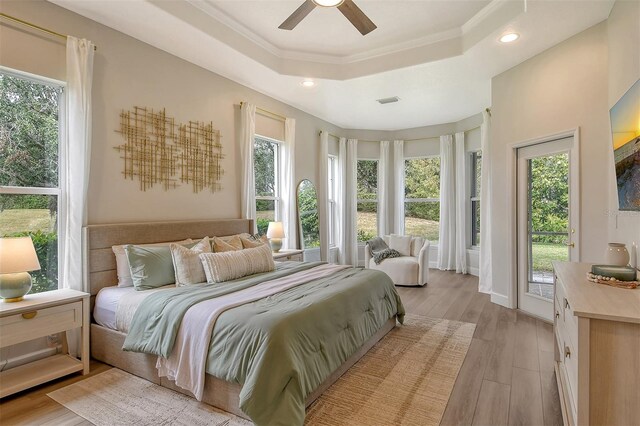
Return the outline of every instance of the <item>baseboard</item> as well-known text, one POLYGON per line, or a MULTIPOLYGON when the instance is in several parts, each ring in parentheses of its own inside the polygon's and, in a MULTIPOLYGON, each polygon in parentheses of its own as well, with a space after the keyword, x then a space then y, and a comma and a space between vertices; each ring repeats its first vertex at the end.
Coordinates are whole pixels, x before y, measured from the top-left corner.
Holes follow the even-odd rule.
POLYGON ((508 296, 503 295, 498 293, 492 292, 491 295, 491 302, 511 309, 508 296))
POLYGON ((469 267, 468 269, 468 273, 475 276, 479 277, 479 268, 473 267, 469 267))

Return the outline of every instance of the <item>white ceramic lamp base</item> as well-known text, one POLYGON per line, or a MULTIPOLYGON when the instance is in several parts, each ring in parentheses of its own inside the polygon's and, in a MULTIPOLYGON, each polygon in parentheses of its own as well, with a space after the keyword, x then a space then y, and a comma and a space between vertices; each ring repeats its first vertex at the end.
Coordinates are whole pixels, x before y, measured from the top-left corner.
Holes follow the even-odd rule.
POLYGON ((17 273, 0 274, 0 298, 2 298, 4 302, 17 302, 23 300, 23 296, 29 292, 32 286, 32 278, 28 272, 21 272, 17 273))
POLYGON ((272 251, 277 253, 278 252, 281 250, 282 246, 282 239, 280 238, 272 238, 269 240, 272 251))

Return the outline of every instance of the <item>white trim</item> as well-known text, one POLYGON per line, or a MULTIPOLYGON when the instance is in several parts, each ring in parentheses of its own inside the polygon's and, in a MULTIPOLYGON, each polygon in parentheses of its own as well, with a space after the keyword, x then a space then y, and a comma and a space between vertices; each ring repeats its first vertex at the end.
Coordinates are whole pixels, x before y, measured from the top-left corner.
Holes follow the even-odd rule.
POLYGON ((27 187, 5 186, 0 186, 0 194, 5 194, 28 195, 60 195, 62 189, 51 187, 27 187))
POLYGON ((505 307, 513 309, 515 307, 512 307, 510 301, 510 297, 505 295, 500 294, 495 292, 492 292, 490 298, 491 302, 505 307))
POLYGON ((67 83, 63 81, 47 77, 41 76, 27 72, 15 69, 0 65, 0 72, 15 77, 31 81, 35 83, 51 85, 66 89, 67 83))
MULTIPOLYGON (((516 173, 517 169, 517 149, 529 146, 573 137, 573 144, 570 150, 570 176, 580 176, 580 126, 576 128, 550 135, 512 143, 507 145, 507 174, 507 227, 508 231, 507 246, 507 263, 509 283, 507 283, 508 295, 498 295, 506 300, 506 304, 494 302, 513 309, 517 308, 518 283, 517 268, 517 219, 516 215, 517 195, 516 173)), ((580 236, 581 232, 579 211, 572 211, 570 222, 576 231, 573 238, 575 246, 572 261, 579 262, 581 257, 580 236)), ((570 179, 569 187, 571 203, 580 209, 580 181, 576 182, 570 179)), ((492 301, 494 301, 494 296, 498 293, 492 293, 492 301)))

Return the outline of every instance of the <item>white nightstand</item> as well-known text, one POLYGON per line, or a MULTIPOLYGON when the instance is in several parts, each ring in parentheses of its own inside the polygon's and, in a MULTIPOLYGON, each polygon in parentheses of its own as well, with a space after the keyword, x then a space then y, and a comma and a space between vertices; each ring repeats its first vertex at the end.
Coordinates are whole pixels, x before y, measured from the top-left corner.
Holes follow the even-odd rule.
POLYGON ((303 262, 303 250, 288 250, 282 249, 278 252, 273 252, 273 257, 275 261, 296 261, 303 262))
POLYGON ((0 347, 5 347, 25 342, 53 334, 68 331, 77 328, 81 329, 81 341, 78 350, 81 360, 66 354, 58 354, 4 371, 0 372, 0 398, 48 381, 79 371, 89 374, 89 294, 74 290, 62 289, 53 291, 26 295, 23 301, 12 303, 0 302, 0 347))

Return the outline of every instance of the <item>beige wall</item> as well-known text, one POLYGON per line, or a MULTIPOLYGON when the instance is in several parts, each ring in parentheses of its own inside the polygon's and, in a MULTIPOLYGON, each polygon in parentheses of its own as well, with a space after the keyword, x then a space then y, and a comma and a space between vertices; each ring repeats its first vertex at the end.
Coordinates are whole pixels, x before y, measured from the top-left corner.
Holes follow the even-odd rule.
MULTIPOLYGON (((640 77, 640 1, 616 1, 607 22, 608 42, 608 107, 612 107, 640 77)), ((609 162, 610 166, 608 171, 609 187, 609 212, 608 219, 609 241, 625 242, 629 248, 633 242, 640 245, 640 212, 617 212, 618 203, 615 188, 615 171, 613 167, 613 150, 609 151, 609 162)), ((636 253, 638 265, 640 265, 640 252, 636 253)))
POLYGON ((509 258, 510 250, 508 242, 511 235, 507 225, 507 214, 516 208, 509 204, 507 167, 509 144, 520 142, 555 134, 580 127, 580 174, 581 181, 580 230, 581 242, 579 249, 582 261, 602 262, 607 239, 607 203, 610 186, 603 176, 607 176, 612 166, 607 160, 611 149, 607 101, 608 66, 607 61, 607 23, 601 23, 501 74, 492 79, 492 133, 491 137, 493 160, 492 180, 493 202, 492 206, 494 291, 498 296, 492 299, 504 301, 512 292, 512 283, 504 261, 509 258))
MULTIPOLYGON (((296 119, 296 180, 307 178, 317 182, 318 133, 322 128, 338 134, 341 129, 319 119, 95 22, 44 1, 4 1, 0 3, 3 12, 63 33, 90 39, 98 46, 94 64, 93 113, 93 134, 89 206, 89 223, 96 223, 153 220, 222 218, 240 217, 238 150, 236 140, 238 121, 238 106, 241 101, 249 101, 265 109, 296 119), (120 111, 134 106, 163 107, 178 120, 212 121, 222 134, 225 174, 222 182, 223 190, 215 194, 204 192, 195 195, 187 185, 164 193, 159 187, 142 193, 134 182, 126 181, 121 177, 122 164, 114 147, 121 143, 121 137, 113 131, 118 128, 120 111)), ((0 65, 61 80, 65 80, 65 48, 62 40, 2 21, 0 28, 0 65)), ((277 136, 280 123, 260 118, 259 125, 272 136, 277 136)))

